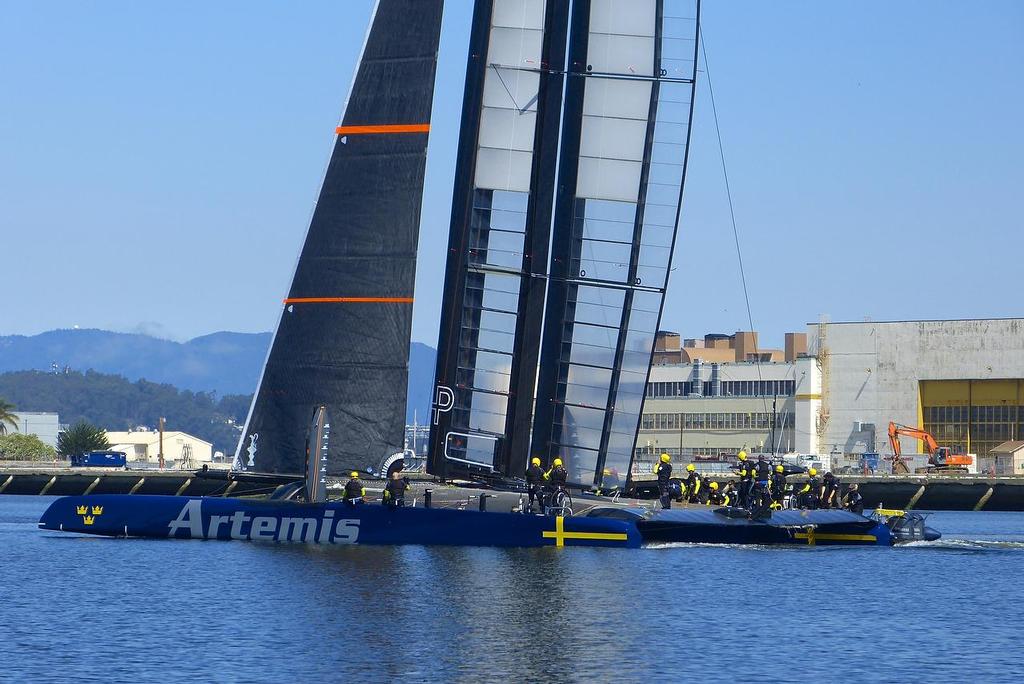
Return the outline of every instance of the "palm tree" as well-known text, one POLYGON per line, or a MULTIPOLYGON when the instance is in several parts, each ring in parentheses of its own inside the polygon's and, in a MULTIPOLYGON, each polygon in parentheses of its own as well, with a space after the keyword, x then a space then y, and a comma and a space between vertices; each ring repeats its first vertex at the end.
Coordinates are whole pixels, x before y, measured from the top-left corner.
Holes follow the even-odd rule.
POLYGON ((110 445, 107 439, 105 430, 90 424, 83 420, 58 434, 57 445, 57 453, 62 456, 69 456, 83 454, 92 451, 99 451, 109 449, 110 445))
POLYGON ((18 419, 13 412, 15 406, 0 397, 0 435, 7 434, 7 422, 16 430, 17 430, 18 419))

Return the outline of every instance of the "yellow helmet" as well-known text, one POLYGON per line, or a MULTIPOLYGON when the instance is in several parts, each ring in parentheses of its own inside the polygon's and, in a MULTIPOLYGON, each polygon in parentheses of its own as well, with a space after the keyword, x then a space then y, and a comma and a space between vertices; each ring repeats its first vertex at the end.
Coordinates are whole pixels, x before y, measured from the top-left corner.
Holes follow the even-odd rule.
POLYGON ((739 460, 743 461, 747 460, 747 454, 745 451, 741 450, 738 454, 738 456, 739 460))
POLYGON ((780 464, 781 465, 776 465, 775 470, 776 472, 780 473, 784 472, 784 467, 780 464))
POLYGON ((609 468, 604 468, 603 471, 603 475, 611 475, 612 473, 611 469, 609 468))
POLYGON ((350 474, 350 477, 354 479, 358 478, 358 472, 354 471, 353 470, 350 474))
POLYGON ((669 454, 667 453, 661 453, 660 458, 661 462, 666 462, 664 463, 670 462, 671 459, 669 454))
POLYGON ((810 467, 808 472, 810 476, 815 476, 817 475, 817 471, 814 467, 810 467))
POLYGON ((695 467, 694 464, 689 464, 685 467, 688 472, 692 472, 695 471, 695 467))
POLYGON ((719 488, 719 483, 714 481, 709 484, 711 489, 716 490, 719 488))
POLYGON ((541 462, 540 458, 534 456, 531 460, 531 464, 535 466, 540 466, 541 462))
POLYGON ((553 467, 557 467, 562 465, 562 460, 559 458, 555 458, 552 463, 553 467))

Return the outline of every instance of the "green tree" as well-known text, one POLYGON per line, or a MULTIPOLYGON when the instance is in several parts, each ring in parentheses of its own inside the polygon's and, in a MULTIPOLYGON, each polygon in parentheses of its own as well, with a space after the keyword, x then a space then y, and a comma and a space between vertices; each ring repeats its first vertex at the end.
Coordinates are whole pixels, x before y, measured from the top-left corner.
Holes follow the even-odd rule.
POLYGON ((0 435, 4 435, 7 434, 7 424, 9 424, 16 429, 17 427, 17 419, 13 412, 15 406, 0 397, 0 435))
POLYGON ((73 426, 58 434, 57 451, 61 456, 68 456, 109 449, 110 445, 106 437, 106 432, 102 429, 84 421, 80 421, 73 426))
POLYGON ((0 436, 0 459, 26 461, 54 460, 57 454, 54 448, 42 442, 36 435, 12 434, 0 436))

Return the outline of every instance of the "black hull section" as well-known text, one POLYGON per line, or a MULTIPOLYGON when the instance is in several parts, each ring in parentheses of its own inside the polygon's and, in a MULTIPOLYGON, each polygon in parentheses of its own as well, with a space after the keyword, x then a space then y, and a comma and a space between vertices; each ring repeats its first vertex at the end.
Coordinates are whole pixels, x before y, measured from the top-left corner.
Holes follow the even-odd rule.
POLYGON ((845 545, 890 546, 894 540, 889 528, 883 523, 845 511, 778 511, 766 520, 752 520, 746 517, 729 517, 726 513, 737 509, 686 508, 655 511, 646 517, 638 508, 627 511, 608 509, 592 512, 594 516, 622 517, 628 515, 635 516, 635 521, 645 544, 670 543, 732 544, 739 545, 796 545, 800 546, 845 545))

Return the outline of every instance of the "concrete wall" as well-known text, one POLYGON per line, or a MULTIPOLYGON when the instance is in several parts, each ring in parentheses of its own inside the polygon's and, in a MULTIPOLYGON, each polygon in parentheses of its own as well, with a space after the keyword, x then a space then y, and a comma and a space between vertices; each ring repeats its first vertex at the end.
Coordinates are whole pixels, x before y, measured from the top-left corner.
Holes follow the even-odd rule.
MULTIPOLYGON (((829 416, 825 431, 815 448, 818 453, 827 453, 835 449, 848 453, 860 453, 870 450, 870 433, 863 424, 875 424, 875 449, 884 454, 890 452, 886 432, 889 420, 909 425, 920 425, 919 381, 924 380, 1024 379, 1024 319, 981 320, 839 323, 827 323, 828 380, 822 394, 829 416), (861 430, 854 429, 858 421, 863 425, 861 430)), ((820 353, 819 324, 808 324, 809 352, 820 353)), ((900 444, 907 453, 918 451, 918 441, 907 438, 900 444)))

